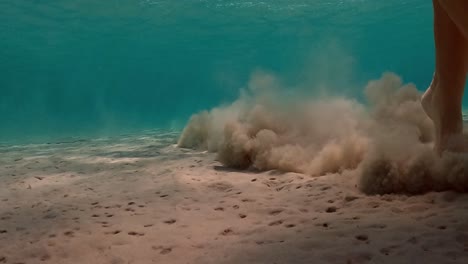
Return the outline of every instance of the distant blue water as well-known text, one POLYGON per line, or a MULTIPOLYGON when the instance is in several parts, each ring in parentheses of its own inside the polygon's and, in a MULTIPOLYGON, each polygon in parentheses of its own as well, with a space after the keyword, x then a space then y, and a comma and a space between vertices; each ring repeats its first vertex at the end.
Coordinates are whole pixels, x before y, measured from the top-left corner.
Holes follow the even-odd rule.
POLYGON ((244 86, 253 70, 260 68, 272 71, 293 87, 296 83, 325 84, 336 93, 341 93, 362 99, 362 86, 370 79, 377 78, 385 71, 393 71, 422 90, 430 83, 434 66, 431 1, 423 0, 399 1, 377 0, 273 0, 269 1, 225 0, 63 0, 59 1, 15 0, 1 0, 0 6, 0 141, 23 140, 46 140, 59 137, 124 133, 149 128, 182 128, 191 114, 236 99, 240 87, 244 86))

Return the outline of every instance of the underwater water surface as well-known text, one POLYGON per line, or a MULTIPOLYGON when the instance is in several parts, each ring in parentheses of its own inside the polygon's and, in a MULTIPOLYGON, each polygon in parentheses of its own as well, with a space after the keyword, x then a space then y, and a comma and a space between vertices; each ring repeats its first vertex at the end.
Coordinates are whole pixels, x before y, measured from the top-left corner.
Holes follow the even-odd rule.
POLYGON ((432 2, 424 0, 400 1, 372 0, 283 0, 261 1, 233 0, 110 0, 106 1, 84 0, 39 1, 23 0, 1 0, 0 6, 0 142, 42 141, 74 136, 111 135, 155 128, 181 130, 193 113, 235 100, 255 70, 262 69, 273 73, 290 87, 300 86, 304 88, 351 97, 362 100, 362 89, 370 79, 379 78, 383 72, 390 71, 400 75, 404 81, 416 84, 419 90, 424 90, 431 80, 434 66, 434 47, 432 31, 432 2))

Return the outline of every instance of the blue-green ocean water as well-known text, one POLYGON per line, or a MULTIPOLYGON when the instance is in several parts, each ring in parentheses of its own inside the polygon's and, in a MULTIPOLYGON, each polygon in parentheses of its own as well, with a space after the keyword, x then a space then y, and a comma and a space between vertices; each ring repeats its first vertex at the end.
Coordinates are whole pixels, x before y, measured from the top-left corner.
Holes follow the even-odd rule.
POLYGON ((434 66, 434 49, 432 27, 432 3, 426 0, 397 1, 379 0, 282 0, 261 1, 239 0, 49 0, 0 0, 0 142, 33 140, 38 141, 71 136, 91 136, 123 133, 151 128, 168 128, 181 129, 191 114, 235 99, 253 71, 259 68, 274 72, 290 85, 307 82, 312 90, 319 85, 328 87, 331 91, 362 99, 362 88, 368 80, 378 78, 384 71, 391 71, 401 75, 405 82, 414 82, 421 91, 430 83, 434 66))

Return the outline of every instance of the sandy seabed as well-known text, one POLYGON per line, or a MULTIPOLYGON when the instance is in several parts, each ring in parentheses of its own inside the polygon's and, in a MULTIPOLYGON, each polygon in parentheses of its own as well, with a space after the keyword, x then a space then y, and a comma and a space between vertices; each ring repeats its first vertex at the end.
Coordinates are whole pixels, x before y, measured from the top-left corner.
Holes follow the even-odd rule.
POLYGON ((0 263, 201 263, 411 263, 468 263, 468 195, 451 192, 430 192, 423 195, 412 196, 393 194, 368 196, 361 193, 357 187, 357 176, 350 173, 333 174, 317 177, 296 173, 284 173, 277 171, 237 171, 220 165, 213 153, 190 150, 176 147, 178 133, 152 131, 146 134, 125 136, 107 139, 83 140, 40 145, 2 146, 0 152, 0 263))

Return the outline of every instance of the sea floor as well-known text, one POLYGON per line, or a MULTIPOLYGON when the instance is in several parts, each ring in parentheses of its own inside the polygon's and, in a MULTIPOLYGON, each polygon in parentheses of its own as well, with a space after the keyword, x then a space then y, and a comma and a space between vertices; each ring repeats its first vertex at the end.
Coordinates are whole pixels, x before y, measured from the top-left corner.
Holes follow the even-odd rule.
POLYGON ((416 196, 395 195, 367 196, 359 192, 356 186, 357 176, 351 172, 315 177, 296 173, 239 171, 224 167, 216 160, 216 154, 179 148, 175 145, 179 133, 154 131, 143 134, 123 136, 109 139, 80 140, 58 143, 0 147, 0 263, 108 263, 113 264, 136 263, 198 263, 202 264, 241 263, 295 263, 468 263, 468 195, 451 192, 432 193, 416 196))

